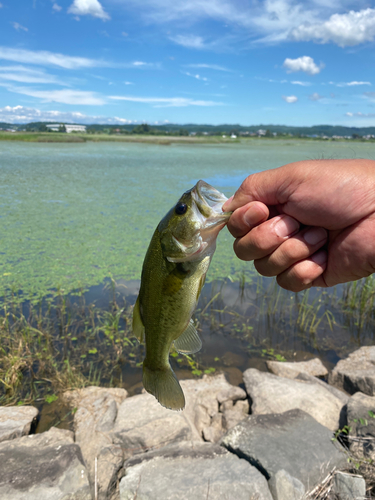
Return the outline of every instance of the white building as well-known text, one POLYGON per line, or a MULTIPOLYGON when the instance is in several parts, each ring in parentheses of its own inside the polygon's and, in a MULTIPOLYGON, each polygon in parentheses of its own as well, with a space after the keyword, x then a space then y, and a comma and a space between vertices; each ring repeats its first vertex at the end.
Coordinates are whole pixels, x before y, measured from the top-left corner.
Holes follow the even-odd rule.
POLYGON ((82 125, 59 124, 58 124, 47 124, 46 127, 50 130, 55 131, 59 131, 60 127, 65 126, 65 128, 67 133, 76 132, 81 132, 86 133, 86 126, 82 125))

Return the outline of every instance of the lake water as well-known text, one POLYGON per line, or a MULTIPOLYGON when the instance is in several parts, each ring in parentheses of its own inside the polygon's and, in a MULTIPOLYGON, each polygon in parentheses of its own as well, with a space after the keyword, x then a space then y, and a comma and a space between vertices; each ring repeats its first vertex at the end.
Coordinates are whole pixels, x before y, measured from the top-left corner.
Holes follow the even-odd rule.
MULTIPOLYGON (((68 387, 95 383, 126 388, 133 394, 141 389, 141 365, 144 348, 129 340, 130 312, 138 292, 142 261, 152 234, 159 221, 185 190, 202 178, 230 197, 247 175, 298 160, 324 158, 375 158, 375 144, 254 139, 233 144, 211 145, 156 145, 115 143, 39 144, 0 142, 0 292, 21 290, 24 301, 20 307, 27 325, 17 330, 18 312, 1 312, 11 322, 0 324, 1 340, 4 356, 0 358, 0 378, 9 377, 11 389, 0 385, 0 404, 29 401, 42 405, 46 398, 68 387), (30 298, 45 297, 38 305, 31 307, 30 298), (48 298, 51 290, 56 291, 53 309, 48 298), (70 292, 78 289, 84 294, 79 297, 70 292)), ((317 356, 329 367, 359 346, 374 344, 374 325, 375 281, 371 279, 358 284, 295 294, 279 289, 273 280, 259 277, 251 264, 238 261, 232 250, 233 239, 225 228, 219 236, 218 245, 198 307, 196 317, 203 342, 202 351, 190 359, 183 357, 170 357, 179 379, 222 369, 233 384, 241 383, 241 372, 250 366, 266 370, 265 360, 282 356, 288 360, 301 360, 317 356)), ((44 405, 40 431, 62 418, 61 408, 44 405)))
MULTIPOLYGON (((130 279, 139 277, 143 257, 153 231, 159 221, 183 192, 192 186, 199 179, 205 180, 229 196, 249 173, 276 167, 292 161, 316 158, 328 158, 375 157, 375 145, 367 143, 264 140, 250 140, 230 145, 172 145, 168 146, 120 143, 46 144, 0 142, 0 225, 1 237, 0 260, 0 288, 11 287, 23 290, 25 294, 45 294, 47 290, 59 287, 68 292, 77 287, 87 287, 101 282, 107 277, 130 279)), ((210 270, 209 279, 227 276, 246 268, 233 254, 231 235, 225 230, 221 233, 217 251, 210 270)))

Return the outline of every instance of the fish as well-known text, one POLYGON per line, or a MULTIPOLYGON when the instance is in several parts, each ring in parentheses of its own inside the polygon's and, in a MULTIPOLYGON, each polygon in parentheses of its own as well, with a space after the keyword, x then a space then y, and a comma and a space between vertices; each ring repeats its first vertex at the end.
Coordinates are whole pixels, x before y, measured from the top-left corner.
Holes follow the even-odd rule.
POLYGON ((231 214, 222 211, 222 206, 227 199, 224 195, 203 180, 199 180, 194 187, 185 192, 159 223, 151 239, 143 264, 139 294, 133 309, 132 331, 134 335, 141 343, 145 343, 145 357, 143 363, 143 384, 146 391, 154 396, 163 407, 173 410, 182 410, 185 405, 185 398, 178 380, 169 363, 169 355, 172 345, 180 353, 186 355, 198 352, 203 345, 192 320, 211 260, 215 250, 217 237, 220 231, 226 224, 231 214))

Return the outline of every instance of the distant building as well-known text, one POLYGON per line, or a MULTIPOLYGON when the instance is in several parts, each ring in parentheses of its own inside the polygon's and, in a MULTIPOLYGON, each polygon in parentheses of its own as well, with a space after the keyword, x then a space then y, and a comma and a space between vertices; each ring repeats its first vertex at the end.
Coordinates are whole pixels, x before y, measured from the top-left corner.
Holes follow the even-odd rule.
POLYGON ((65 126, 65 128, 67 133, 76 132, 81 132, 86 133, 86 126, 82 125, 78 125, 60 124, 46 124, 46 127, 50 130, 55 131, 59 131, 60 127, 65 126))
POLYGON ((260 136, 265 136, 266 134, 266 130, 260 129, 257 131, 257 135, 260 136))
POLYGON ((231 136, 232 139, 236 139, 237 137, 237 135, 233 134, 231 136))

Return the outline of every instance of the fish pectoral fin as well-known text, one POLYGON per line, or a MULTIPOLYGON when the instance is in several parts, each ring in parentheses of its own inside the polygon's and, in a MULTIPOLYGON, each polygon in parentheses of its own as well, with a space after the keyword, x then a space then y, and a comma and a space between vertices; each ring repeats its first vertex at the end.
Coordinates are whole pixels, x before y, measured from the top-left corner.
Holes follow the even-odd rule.
POLYGON ((132 329, 133 335, 137 338, 140 343, 144 343, 144 335, 145 329, 142 320, 140 312, 139 301, 139 295, 134 306, 133 311, 132 329))
POLYGON ((177 351, 182 354, 192 354, 197 352, 201 349, 202 345, 201 339, 199 337, 196 329, 192 320, 190 320, 188 327, 184 331, 174 342, 174 346, 177 351))

